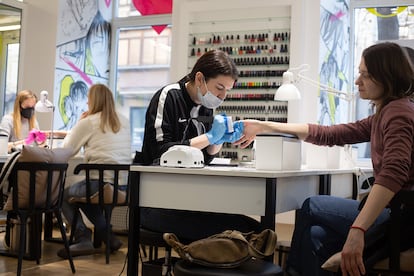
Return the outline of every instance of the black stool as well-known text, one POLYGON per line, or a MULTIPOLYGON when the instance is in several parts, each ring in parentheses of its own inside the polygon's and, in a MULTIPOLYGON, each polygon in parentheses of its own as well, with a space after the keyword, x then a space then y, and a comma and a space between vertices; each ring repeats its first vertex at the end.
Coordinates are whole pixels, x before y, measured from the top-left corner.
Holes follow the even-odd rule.
POLYGON ((142 248, 144 254, 146 254, 145 247, 148 246, 149 248, 148 256, 148 260, 142 262, 142 276, 161 275, 171 275, 172 258, 171 255, 171 247, 164 241, 163 237, 163 233, 153 231, 140 227, 140 245, 142 248), (158 253, 158 248, 165 248, 165 254, 164 258, 159 258, 158 253))
POLYGON ((258 259, 251 259, 247 261, 240 266, 235 268, 213 268, 201 266, 194 264, 192 264, 182 260, 178 261, 174 266, 174 276, 192 276, 196 275, 201 276, 241 276, 245 275, 254 276, 283 276, 283 271, 281 267, 270 262, 258 259))

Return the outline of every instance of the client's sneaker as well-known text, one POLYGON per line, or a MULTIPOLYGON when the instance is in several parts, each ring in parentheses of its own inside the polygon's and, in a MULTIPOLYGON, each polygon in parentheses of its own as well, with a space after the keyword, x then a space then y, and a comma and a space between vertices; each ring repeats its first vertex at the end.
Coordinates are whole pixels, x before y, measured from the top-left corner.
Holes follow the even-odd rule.
MULTIPOLYGON (((119 240, 116 236, 112 234, 110 238, 110 249, 111 253, 118 250, 122 247, 123 244, 121 240, 119 240)), ((103 241, 106 245, 105 240, 104 240, 97 239, 94 244, 95 249, 96 248, 100 248, 103 241)))
POLYGON ((110 246, 111 252, 113 252, 119 250, 123 244, 122 241, 117 238, 113 235, 114 236, 111 236, 110 242, 110 246))
POLYGON ((8 242, 6 238, 4 238, 3 241, 3 246, 6 250, 10 250, 10 246, 9 241, 8 242))
MULTIPOLYGON (((83 240, 75 244, 70 245, 69 248, 70 253, 72 257, 82 256, 87 255, 91 255, 95 253, 96 253, 96 249, 94 247, 92 242, 87 240, 83 240)), ((68 259, 68 255, 66 249, 67 248, 61 248, 57 253, 58 256, 64 259, 68 259)))
MULTIPOLYGON (((110 241, 110 249, 111 253, 118 250, 122 247, 123 244, 121 240, 120 240, 112 233, 111 232, 110 241)), ((102 242, 106 244, 106 240, 104 236, 101 234, 99 235, 98 233, 98 237, 94 240, 94 247, 96 248, 100 248, 102 243, 102 242)))

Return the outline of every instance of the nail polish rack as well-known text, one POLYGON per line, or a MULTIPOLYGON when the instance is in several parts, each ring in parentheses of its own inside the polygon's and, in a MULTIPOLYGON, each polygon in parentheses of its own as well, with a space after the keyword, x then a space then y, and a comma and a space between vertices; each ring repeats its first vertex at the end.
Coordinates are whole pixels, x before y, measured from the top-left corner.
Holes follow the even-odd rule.
MULTIPOLYGON (((225 51, 235 62, 239 71, 239 77, 232 90, 227 94, 227 98, 221 106, 216 109, 216 113, 225 113, 236 121, 242 119, 254 119, 281 122, 287 122, 288 107, 287 102, 272 101, 276 90, 281 84, 283 72, 289 69, 290 53, 290 29, 286 27, 286 22, 291 18, 287 18, 283 28, 264 30, 259 27, 255 30, 237 30, 236 24, 232 24, 234 31, 225 29, 232 29, 223 24, 219 27, 213 22, 204 22, 205 26, 201 26, 202 23, 196 23, 193 30, 190 29, 188 44, 188 71, 192 68, 199 56, 212 49, 219 49, 225 51), (218 32, 204 31, 209 30, 223 29, 218 32)), ((225 143, 219 156, 240 161, 250 161, 254 159, 252 145, 247 149, 241 149, 231 144, 225 143)), ((252 25, 262 25, 261 22, 252 22, 252 25)))

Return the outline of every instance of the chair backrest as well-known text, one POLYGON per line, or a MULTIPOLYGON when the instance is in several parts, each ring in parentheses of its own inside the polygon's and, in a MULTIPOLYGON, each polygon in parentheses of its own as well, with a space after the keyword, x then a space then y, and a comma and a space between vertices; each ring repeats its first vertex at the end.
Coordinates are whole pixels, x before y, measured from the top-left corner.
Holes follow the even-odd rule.
MULTIPOLYGON (((409 271, 413 274, 412 255, 407 263, 406 260, 401 260, 402 255, 400 254, 401 250, 401 229, 402 225, 401 216, 402 210, 405 208, 409 208, 410 210, 414 210, 414 191, 408 191, 402 190, 396 194, 390 203, 391 211, 391 219, 389 237, 390 246, 389 269, 394 275, 398 275, 400 272, 400 266, 402 263, 407 264, 411 268, 403 267, 402 266, 403 270, 409 271)), ((414 211, 409 211, 412 212, 414 215, 414 211)))
POLYGON ((61 207, 63 199, 63 193, 65 186, 66 173, 68 165, 67 163, 26 162, 17 162, 9 176, 9 184, 12 190, 11 194, 12 200, 12 210, 17 211, 21 209, 28 210, 51 209, 61 207), (27 198, 22 199, 20 195, 22 194, 23 190, 27 194, 27 198))
POLYGON ((129 176, 130 164, 78 164, 74 170, 74 174, 78 174, 83 171, 85 175, 85 179, 86 183, 90 183, 91 180, 97 180, 99 183, 99 188, 98 192, 92 193, 90 185, 86 185, 86 192, 85 197, 71 199, 72 202, 82 202, 90 204, 98 204, 102 206, 107 205, 115 206, 128 205, 129 197, 129 176), (126 189, 120 190, 122 183, 126 183, 126 189))

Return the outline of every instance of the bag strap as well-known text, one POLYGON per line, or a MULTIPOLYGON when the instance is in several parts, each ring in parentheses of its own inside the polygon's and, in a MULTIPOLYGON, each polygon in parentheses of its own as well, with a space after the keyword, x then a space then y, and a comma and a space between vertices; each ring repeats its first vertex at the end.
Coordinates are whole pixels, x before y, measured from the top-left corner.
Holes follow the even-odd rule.
POLYGON ((277 243, 277 235, 275 232, 270 229, 266 229, 259 233, 260 234, 249 233, 247 237, 249 248, 249 252, 251 256, 262 259, 263 258, 271 255, 274 253, 277 243))
POLYGON ((184 244, 180 243, 176 235, 172 233, 164 233, 163 236, 164 241, 176 252, 177 252, 180 257, 186 260, 192 261, 192 260, 191 256, 185 252, 184 248, 186 248, 186 246, 184 244))

